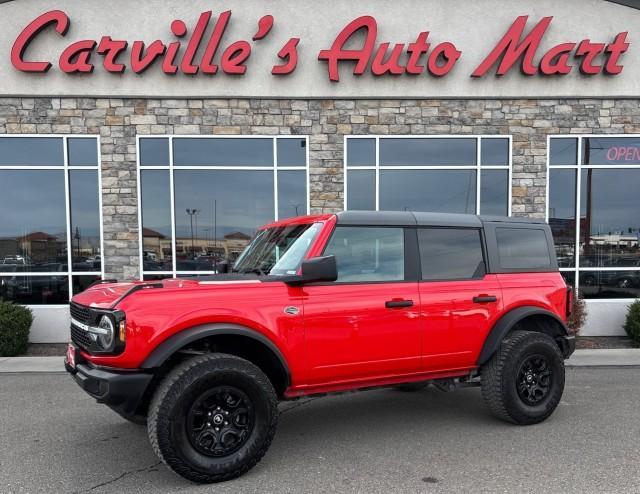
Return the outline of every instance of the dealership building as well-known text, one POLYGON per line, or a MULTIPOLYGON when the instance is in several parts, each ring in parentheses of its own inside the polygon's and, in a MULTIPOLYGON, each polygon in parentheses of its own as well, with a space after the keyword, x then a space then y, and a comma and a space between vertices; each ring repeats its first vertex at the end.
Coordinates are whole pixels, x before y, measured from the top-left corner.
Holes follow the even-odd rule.
POLYGON ((465 0, 237 1, 112 0, 108 5, 69 0, 0 1, 0 298, 31 306, 36 317, 30 338, 36 343, 68 340, 68 299, 99 279, 143 279, 209 274, 227 269, 263 223, 296 215, 345 210, 413 210, 547 218, 553 231, 562 275, 587 299, 588 317, 583 335, 621 335, 626 308, 640 292, 640 2, 595 0, 535 1, 465 0))

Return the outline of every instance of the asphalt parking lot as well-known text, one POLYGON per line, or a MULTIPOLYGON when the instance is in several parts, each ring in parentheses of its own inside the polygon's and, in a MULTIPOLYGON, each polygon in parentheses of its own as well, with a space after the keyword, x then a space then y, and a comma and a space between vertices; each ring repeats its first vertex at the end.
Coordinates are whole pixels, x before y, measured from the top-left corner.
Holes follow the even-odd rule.
POLYGON ((640 386, 640 368, 569 368, 564 399, 555 414, 544 424, 524 428, 498 422, 486 412, 478 389, 466 389, 447 394, 431 389, 409 394, 391 390, 380 390, 282 403, 279 430, 270 451, 258 466, 240 479, 215 486, 194 485, 173 474, 157 460, 148 443, 144 427, 129 424, 104 407, 94 403, 64 374, 0 374, 0 493, 70 492, 79 493, 214 492, 218 493, 381 492, 640 492, 640 386))

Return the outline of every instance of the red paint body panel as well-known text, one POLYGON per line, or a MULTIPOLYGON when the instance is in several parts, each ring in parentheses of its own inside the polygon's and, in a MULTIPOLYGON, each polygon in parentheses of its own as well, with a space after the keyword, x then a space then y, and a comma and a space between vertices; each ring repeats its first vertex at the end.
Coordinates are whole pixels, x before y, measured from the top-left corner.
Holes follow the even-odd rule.
POLYGON ((503 313, 503 299, 497 275, 489 274, 480 279, 457 281, 428 281, 420 282, 421 311, 425 327, 424 354, 424 370, 435 371, 454 368, 474 366, 487 335, 495 323, 503 313), (474 296, 489 295, 496 296, 497 301, 478 305, 472 301, 474 296))
MULTIPOLYGON (((81 305, 122 310, 126 315, 126 347, 120 355, 93 355, 83 352, 83 357, 96 365, 122 369, 137 369, 162 342, 188 328, 209 323, 230 323, 243 326, 264 336, 279 349, 289 368, 291 383, 284 396, 292 397, 307 394, 465 375, 475 370, 478 357, 487 336, 500 317, 512 309, 527 305, 543 308, 565 320, 567 290, 559 271, 549 273, 489 274, 478 280, 365 283, 320 283, 294 287, 279 281, 258 280, 205 282, 188 279, 163 280, 161 288, 144 288, 122 298, 129 289, 142 282, 97 285, 74 297, 73 301, 81 305), (413 306, 389 309, 384 303, 392 300, 412 300, 413 306), (495 301, 480 303, 472 301, 475 296, 495 296, 495 301), (285 313, 284 308, 296 307, 299 313, 285 313)), ((301 223, 322 223, 323 227, 306 254, 307 259, 321 254, 336 225, 336 215, 317 215, 278 221, 263 228, 301 223)))

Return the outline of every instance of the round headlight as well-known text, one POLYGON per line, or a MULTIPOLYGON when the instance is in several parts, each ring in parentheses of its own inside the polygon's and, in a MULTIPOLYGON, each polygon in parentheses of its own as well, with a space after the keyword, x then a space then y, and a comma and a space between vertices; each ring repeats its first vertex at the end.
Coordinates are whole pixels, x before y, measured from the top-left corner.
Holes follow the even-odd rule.
POLYGON ((114 343, 115 333, 114 327, 113 323, 109 317, 105 315, 103 315, 99 322, 98 327, 105 331, 98 335, 98 341, 102 348, 106 350, 110 349, 114 343))

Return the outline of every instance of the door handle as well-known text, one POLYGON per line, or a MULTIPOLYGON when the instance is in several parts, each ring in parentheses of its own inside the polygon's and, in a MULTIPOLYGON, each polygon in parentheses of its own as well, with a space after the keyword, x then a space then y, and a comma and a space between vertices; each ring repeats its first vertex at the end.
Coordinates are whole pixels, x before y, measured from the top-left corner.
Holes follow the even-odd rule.
POLYGON ((385 307, 388 308, 399 308, 410 307, 414 305, 414 304, 413 300, 390 300, 385 302, 385 307))
POLYGON ((492 295, 479 295, 481 296, 476 296, 472 298, 473 303, 486 303, 495 302, 497 301, 497 297, 492 295))

